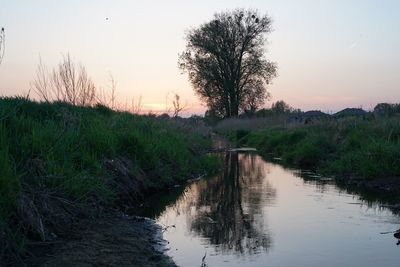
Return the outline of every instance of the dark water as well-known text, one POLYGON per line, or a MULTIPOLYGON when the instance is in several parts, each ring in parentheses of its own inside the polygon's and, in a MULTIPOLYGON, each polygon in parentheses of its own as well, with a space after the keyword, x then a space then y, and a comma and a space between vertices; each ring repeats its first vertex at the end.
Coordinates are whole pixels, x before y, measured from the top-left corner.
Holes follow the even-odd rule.
POLYGON ((400 266, 400 249, 392 232, 400 229, 400 217, 376 203, 363 202, 359 197, 345 192, 326 179, 318 182, 307 181, 299 177, 298 172, 285 169, 279 165, 267 162, 255 154, 244 154, 232 153, 225 156, 225 165, 222 173, 212 178, 193 183, 158 201, 159 210, 154 212, 158 222, 165 227, 164 238, 169 241, 169 253, 179 266, 339 266, 400 266), (162 206, 166 201, 170 204, 162 206))

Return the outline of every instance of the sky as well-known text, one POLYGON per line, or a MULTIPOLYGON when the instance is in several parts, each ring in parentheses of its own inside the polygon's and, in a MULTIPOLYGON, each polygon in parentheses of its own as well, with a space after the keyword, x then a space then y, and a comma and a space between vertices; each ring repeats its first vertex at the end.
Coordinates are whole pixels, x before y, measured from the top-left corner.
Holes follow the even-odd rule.
POLYGON ((270 106, 272 102, 283 100, 292 106, 304 110, 318 109, 327 112, 334 112, 347 107, 360 107, 371 110, 379 102, 400 102, 400 0, 299 0, 191 1, 187 0, 151 1, 117 0, 75 0, 63 1, 41 0, 0 0, 0 27, 5 27, 6 39, 6 49, 0 69, 0 95, 8 96, 28 93, 40 58, 51 69, 68 53, 75 61, 83 64, 96 84, 105 90, 110 86, 110 74, 116 80, 118 101, 125 104, 141 99, 143 111, 163 112, 171 106, 173 94, 179 94, 183 103, 187 105, 187 113, 203 114, 205 109, 195 95, 186 75, 178 69, 178 56, 185 48, 185 32, 211 19, 214 13, 239 8, 252 8, 273 18, 273 31, 267 35, 266 58, 278 64, 278 75, 268 89, 272 96, 265 106, 270 106))

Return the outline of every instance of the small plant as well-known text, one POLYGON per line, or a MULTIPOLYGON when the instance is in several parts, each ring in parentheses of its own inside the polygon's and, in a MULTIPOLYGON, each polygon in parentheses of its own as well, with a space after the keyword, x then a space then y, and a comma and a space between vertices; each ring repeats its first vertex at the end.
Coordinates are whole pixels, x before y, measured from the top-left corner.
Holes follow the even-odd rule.
POLYGON ((187 105, 182 105, 181 101, 180 100, 180 96, 177 94, 176 93, 174 99, 172 103, 173 103, 173 117, 175 117, 175 118, 179 116, 179 113, 186 109, 187 105))
POLYGON ((4 27, 1 27, 0 32, 0 65, 2 62, 2 60, 4 56, 5 48, 5 32, 4 27))

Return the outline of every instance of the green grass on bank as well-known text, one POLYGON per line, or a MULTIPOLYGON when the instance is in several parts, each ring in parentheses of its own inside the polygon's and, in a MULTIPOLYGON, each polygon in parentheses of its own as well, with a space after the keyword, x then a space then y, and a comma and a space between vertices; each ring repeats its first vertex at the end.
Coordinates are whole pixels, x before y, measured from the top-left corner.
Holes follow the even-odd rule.
POLYGON ((120 159, 124 162, 129 161, 129 176, 140 176, 144 184, 153 189, 161 188, 216 169, 216 160, 198 151, 211 146, 211 141, 176 123, 169 120, 154 118, 113 111, 104 106, 88 107, 78 107, 63 103, 37 103, 21 98, 1 98, 0 103, 0 237, 0 254, 9 245, 3 238, 14 234, 28 232, 33 228, 38 227, 46 222, 45 216, 52 216, 48 210, 42 211, 35 205, 41 197, 62 199, 66 203, 75 203, 96 202, 111 205, 117 200, 119 191, 104 173, 104 162, 120 159), (27 227, 23 217, 26 210, 33 213, 25 217, 37 217, 41 219, 39 226, 31 225, 27 227), (21 196, 30 196, 29 201, 21 201, 21 196))
POLYGON ((240 131, 233 136, 240 142, 255 147, 264 154, 271 154, 281 157, 286 162, 302 168, 312 168, 324 173, 337 176, 369 179, 391 177, 400 177, 400 119, 396 117, 373 117, 367 118, 347 118, 335 120, 318 121, 311 125, 304 125, 291 128, 286 127, 266 129, 252 132, 240 131))

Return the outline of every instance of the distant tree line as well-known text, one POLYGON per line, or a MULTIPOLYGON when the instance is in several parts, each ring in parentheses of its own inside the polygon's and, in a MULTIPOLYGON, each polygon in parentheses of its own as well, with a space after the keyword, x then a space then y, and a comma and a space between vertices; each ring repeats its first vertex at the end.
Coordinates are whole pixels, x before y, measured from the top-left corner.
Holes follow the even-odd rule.
POLYGON ((380 103, 376 105, 374 109, 374 113, 378 115, 389 116, 395 115, 396 114, 400 114, 400 104, 381 103, 380 103))
MULTIPOLYGON (((347 117, 358 117, 371 118, 375 116, 380 117, 400 116, 400 104, 382 103, 377 104, 372 111, 367 111, 360 108, 346 108, 333 114, 329 114, 318 110, 303 111, 292 107, 283 100, 280 100, 273 103, 270 108, 264 108, 260 109, 255 112, 245 112, 239 115, 240 118, 264 118, 278 116, 287 116, 289 122, 300 122, 307 123, 316 120, 333 118, 331 119, 337 119, 347 117)), ((205 120, 211 123, 215 123, 224 118, 218 117, 216 113, 209 110, 205 114, 205 120)))
POLYGON ((264 117, 274 115, 282 115, 287 114, 285 115, 292 114, 297 114, 301 113, 301 109, 296 109, 292 107, 288 104, 282 100, 280 100, 273 103, 272 102, 271 108, 264 108, 257 111, 253 114, 248 114, 251 116, 253 115, 259 117, 264 117))
MULTIPOLYGON (((271 108, 263 108, 255 111, 247 110, 246 110, 238 116, 241 117, 266 117, 284 115, 299 114, 302 112, 300 109, 296 109, 292 107, 284 101, 280 100, 273 103, 272 102, 271 108)), ((224 118, 220 116, 212 110, 207 110, 205 113, 205 118, 211 121, 217 121, 222 119, 224 118)))

